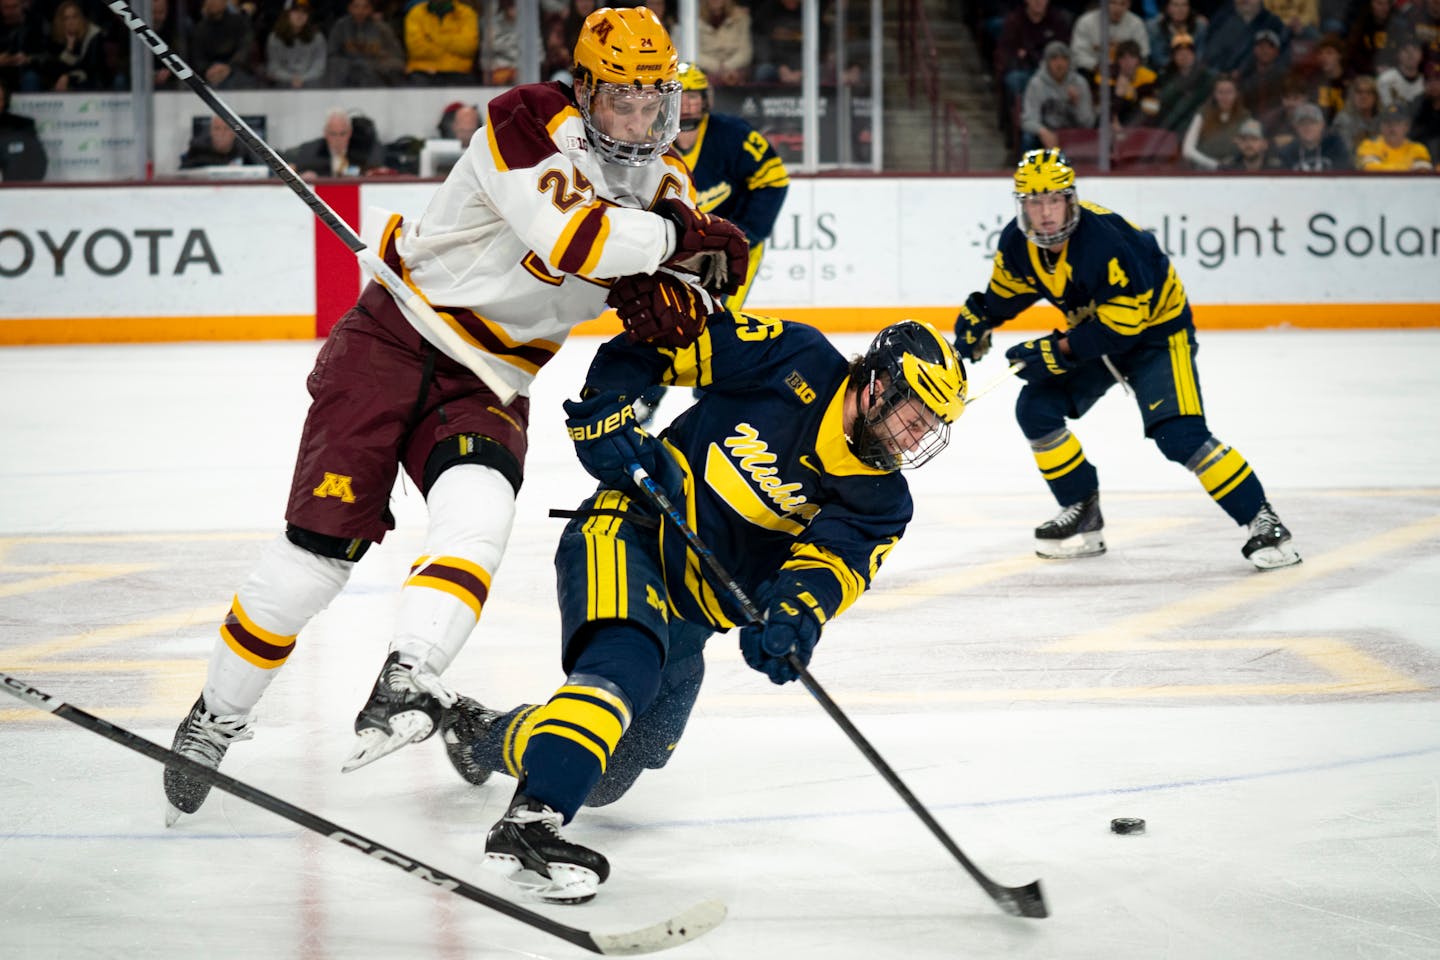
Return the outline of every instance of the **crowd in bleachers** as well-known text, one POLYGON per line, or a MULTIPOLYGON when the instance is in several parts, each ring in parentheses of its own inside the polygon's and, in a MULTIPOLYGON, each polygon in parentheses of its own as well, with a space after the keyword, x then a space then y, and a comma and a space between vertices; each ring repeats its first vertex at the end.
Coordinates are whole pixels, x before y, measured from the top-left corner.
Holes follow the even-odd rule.
MULTIPOLYGON (((152 26, 197 72, 218 89, 435 85, 508 85, 516 81, 519 52, 517 0, 495 0, 492 19, 487 0, 153 0, 152 26)), ((100 0, 0 0, 0 75, 12 91, 129 90, 131 46, 127 29, 100 0)), ((802 0, 699 0, 698 64, 719 85, 801 82, 802 0)), ((542 79, 567 79, 575 41, 584 18, 600 4, 595 0, 539 0, 542 79)), ((868 14, 847 17, 844 80, 861 83, 869 63, 868 14)), ((824 4, 822 45, 827 82, 834 81, 836 64, 828 35, 834 24, 834 3, 824 4)), ((643 0, 674 30, 674 5, 662 0, 643 0)), ((157 88, 176 87, 167 71, 156 70, 157 88)), ((610 0, 613 6, 641 5, 640 0, 610 0)))
POLYGON ((1042 146, 1060 146, 1079 164, 1098 161, 1100 122, 1108 122, 1112 167, 1176 169, 1436 171, 1440 157, 1440 0, 1051 0, 984 0, 966 5, 983 60, 993 65, 998 125, 1014 154, 1042 146), (1100 47, 1101 16, 1108 20, 1108 51, 1100 47), (1101 105, 1108 100, 1108 121, 1101 119, 1101 105))

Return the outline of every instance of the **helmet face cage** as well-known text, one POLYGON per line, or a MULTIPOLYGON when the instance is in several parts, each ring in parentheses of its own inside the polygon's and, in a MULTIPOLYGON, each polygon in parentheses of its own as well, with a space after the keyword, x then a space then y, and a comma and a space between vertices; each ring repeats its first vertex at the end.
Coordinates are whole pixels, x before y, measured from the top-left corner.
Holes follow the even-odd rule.
POLYGON ((860 391, 857 417, 851 429, 851 445, 857 457, 874 468, 888 470, 920 467, 948 445, 951 424, 963 410, 966 384, 963 366, 948 341, 927 324, 906 320, 886 328, 876 338, 859 365, 856 381, 860 391))
POLYGON ((623 165, 641 166, 665 154, 678 135, 680 127, 680 84, 672 80, 650 87, 641 87, 605 82, 577 87, 576 100, 591 143, 603 158, 623 165), (646 112, 655 110, 654 116, 640 137, 631 140, 603 130, 602 125, 614 126, 616 117, 638 111, 646 112))
POLYGON ((1029 240, 1040 247, 1055 247, 1064 242, 1075 230, 1079 222, 1080 212, 1075 186, 1075 172, 1064 153, 1057 148, 1028 151, 1018 165, 1014 176, 1015 188, 1014 192, 1018 225, 1029 240), (1066 217, 1059 229, 1049 233, 1041 233, 1030 220, 1026 208, 1026 199, 1043 194, 1058 194, 1066 198, 1066 217))
POLYGON ((668 34, 654 13, 645 7, 616 9, 606 7, 596 10, 586 18, 575 46, 573 69, 576 99, 590 142, 604 159, 627 165, 640 166, 666 153, 678 134, 681 86, 678 79, 678 57, 668 34), (650 119, 643 130, 635 130, 632 120, 638 115, 650 119))

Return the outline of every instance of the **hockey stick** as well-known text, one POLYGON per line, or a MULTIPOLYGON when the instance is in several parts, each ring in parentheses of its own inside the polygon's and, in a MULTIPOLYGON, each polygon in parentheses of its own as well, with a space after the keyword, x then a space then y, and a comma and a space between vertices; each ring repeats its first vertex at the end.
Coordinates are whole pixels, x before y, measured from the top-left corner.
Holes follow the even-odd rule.
MULTIPOLYGON (((807 689, 862 753, 950 853, 1002 910, 1012 915, 1033 918, 1047 918, 1048 912, 1038 880, 1021 887, 1003 886, 990 879, 969 859, 943 828, 808 671, 794 652, 787 654, 787 660, 807 689)), ((689 545, 702 559, 714 578, 735 600, 751 624, 763 623, 763 615, 689 524, 660 486, 639 464, 628 464, 634 480, 681 534, 689 545)))
POLYGON ((1012 376, 1025 367, 1024 361, 1016 361, 1009 366, 1005 372, 993 378, 973 393, 964 398, 967 405, 974 402, 1009 380, 1012 376))
POLYGON ((622 933, 602 934, 567 926, 471 884, 240 781, 73 706, 57 700, 13 676, 0 672, 0 683, 6 692, 36 708, 53 714, 170 767, 179 767, 189 775, 370 857, 393 866, 437 888, 448 890, 591 952, 606 955, 634 955, 650 953, 676 946, 710 931, 724 919, 726 908, 720 901, 706 901, 648 927, 622 933))
POLYGON ((358 235, 315 192, 272 147, 258 136, 175 51, 168 46, 125 0, 111 0, 106 4, 173 75, 187 84, 288 187, 300 197, 327 228, 350 249, 364 269, 389 291, 394 298, 411 312, 401 310, 419 333, 452 359, 466 366, 507 406, 518 392, 503 382, 485 356, 467 342, 437 314, 420 293, 411 290, 391 268, 362 242, 358 235))

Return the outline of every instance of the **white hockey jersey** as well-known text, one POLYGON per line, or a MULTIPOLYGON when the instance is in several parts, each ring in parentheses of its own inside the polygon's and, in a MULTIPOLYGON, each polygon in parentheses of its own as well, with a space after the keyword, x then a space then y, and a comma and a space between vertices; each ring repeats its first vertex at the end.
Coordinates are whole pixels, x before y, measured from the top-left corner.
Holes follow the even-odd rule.
POLYGON ((398 215, 389 217, 379 247, 381 255, 472 349, 485 354, 506 384, 525 395, 538 369, 554 355, 576 324, 598 317, 605 309, 609 283, 622 276, 655 272, 673 249, 674 231, 668 220, 648 210, 668 195, 696 205, 690 173, 675 150, 642 168, 604 162, 590 147, 581 117, 567 85, 551 82, 518 86, 489 102, 486 123, 417 220, 402 222, 398 215))

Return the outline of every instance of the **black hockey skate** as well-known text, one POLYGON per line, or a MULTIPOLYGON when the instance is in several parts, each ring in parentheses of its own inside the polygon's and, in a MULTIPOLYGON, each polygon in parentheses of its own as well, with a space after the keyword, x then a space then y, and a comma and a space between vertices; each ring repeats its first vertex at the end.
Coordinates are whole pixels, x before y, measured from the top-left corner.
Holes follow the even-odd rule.
POLYGON ((408 744, 429 738, 439 726, 443 708, 454 704, 456 695, 444 687, 436 674, 401 662, 399 653, 392 650, 381 670, 368 700, 357 716, 353 727, 360 743, 342 766, 342 772, 350 772, 391 753, 408 744))
POLYGON ((1249 539, 1242 548, 1242 554, 1261 570, 1275 569, 1300 563, 1301 557, 1291 544, 1291 533, 1278 517, 1271 505, 1265 500, 1248 526, 1249 539))
MULTIPOLYGON (((202 693, 177 729, 172 745, 172 750, 211 769, 217 769, 231 744, 237 741, 251 739, 254 735, 252 718, 245 715, 215 715, 208 710, 202 693)), ((211 784, 196 777, 177 767, 166 766, 163 773, 163 786, 167 798, 166 827, 173 825, 182 814, 193 814, 201 807, 211 789, 211 784)))
POLYGON ((1102 555, 1107 551, 1102 532, 1104 524, 1099 505, 1098 491, 1081 501, 1063 508, 1056 516, 1035 529, 1035 548, 1038 556, 1049 559, 1069 559, 1102 555))
POLYGON ((559 832, 563 816, 543 803, 517 791, 505 816, 490 829, 486 843, 485 869, 505 877, 531 895, 546 902, 561 904, 579 904, 593 899, 599 885, 608 878, 610 869, 607 859, 599 853, 564 839, 559 832))
POLYGON ((493 771, 476 759, 473 747, 488 735, 491 727, 502 715, 467 697, 460 696, 452 707, 445 709, 442 713, 440 723, 441 736, 449 760, 463 779, 474 785, 480 785, 486 782, 493 771))

